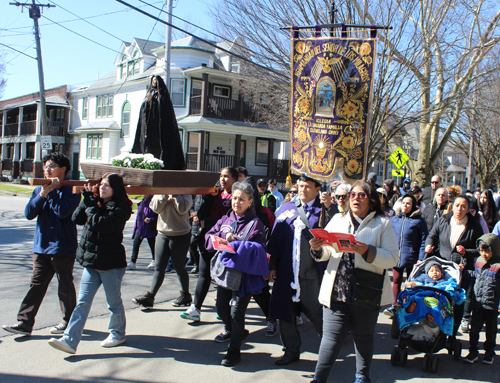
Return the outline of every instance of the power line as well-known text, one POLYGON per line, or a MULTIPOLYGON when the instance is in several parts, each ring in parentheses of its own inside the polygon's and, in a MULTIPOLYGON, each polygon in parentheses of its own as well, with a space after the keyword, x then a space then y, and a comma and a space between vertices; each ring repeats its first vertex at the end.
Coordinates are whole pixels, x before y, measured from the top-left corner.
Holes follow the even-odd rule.
MULTIPOLYGON (((35 60, 37 60, 36 58, 29 55, 23 52, 2 43, 0 43, 0 45, 4 46, 9 49, 13 50, 17 52, 35 60)), ((27 49, 30 47, 26 48, 27 49)))
POLYGON ((50 21, 55 24, 56 24, 65 29, 81 37, 98 45, 111 51, 117 53, 121 53, 117 51, 104 45, 93 40, 74 31, 50 19, 45 16, 44 17, 44 18, 50 21))
POLYGON ((78 17, 78 19, 83 21, 91 25, 110 36, 120 41, 121 42, 123 42, 123 40, 116 36, 97 26, 82 18, 76 14, 70 11, 59 5, 52 0, 51 0, 55 5, 69 13, 77 17, 78 17))
MULTIPOLYGON (((6 65, 8 65, 17 58, 20 54, 24 54, 25 51, 32 47, 35 43, 34 41, 31 45, 24 49, 22 53, 20 53, 15 56, 10 60, 7 63, 6 61, 6 65)), ((34 59, 36 59, 35 57, 34 59)))
POLYGON ((273 73, 288 80, 288 76, 273 69, 260 64, 254 62, 242 56, 229 51, 229 50, 222 48, 215 43, 197 36, 185 30, 158 18, 122 0, 116 0, 116 1, 137 11, 159 22, 170 26, 199 40, 205 43, 229 54, 234 57, 238 58, 251 64, 273 73))

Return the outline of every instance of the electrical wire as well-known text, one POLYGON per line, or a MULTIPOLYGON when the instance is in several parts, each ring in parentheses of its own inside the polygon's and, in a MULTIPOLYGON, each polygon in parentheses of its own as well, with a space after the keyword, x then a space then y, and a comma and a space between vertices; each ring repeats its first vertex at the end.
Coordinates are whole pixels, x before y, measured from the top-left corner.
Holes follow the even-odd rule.
POLYGON ((123 42, 123 40, 116 36, 99 27, 80 17, 76 14, 59 5, 52 0, 50 1, 60 8, 74 16, 78 17, 79 20, 83 21, 96 28, 110 36, 120 41, 121 42, 123 42))
POLYGON ((111 51, 119 54, 120 52, 106 46, 93 40, 74 31, 64 26, 59 23, 52 20, 45 16, 44 17, 44 18, 61 27, 85 39, 98 45, 111 51))
POLYGON ((19 57, 20 54, 24 54, 24 52, 30 48, 34 45, 35 45, 35 42, 32 43, 32 44, 25 49, 24 48, 23 52, 18 54, 12 58, 12 59, 5 63, 5 65, 8 65, 18 57, 19 57))
MULTIPOLYGON (((37 60, 37 58, 35 57, 33 57, 23 52, 2 43, 0 43, 0 45, 4 46, 9 49, 13 50, 17 52, 35 60, 37 60)), ((26 48, 27 49, 30 47, 26 48)))

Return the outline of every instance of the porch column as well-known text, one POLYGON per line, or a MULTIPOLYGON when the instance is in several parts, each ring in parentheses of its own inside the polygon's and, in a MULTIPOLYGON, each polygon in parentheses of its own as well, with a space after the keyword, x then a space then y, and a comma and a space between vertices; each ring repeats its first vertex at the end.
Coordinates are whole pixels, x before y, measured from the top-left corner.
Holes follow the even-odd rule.
POLYGON ((208 74, 203 72, 202 77, 202 87, 201 102, 201 106, 202 116, 206 116, 208 113, 208 103, 209 87, 208 74))
POLYGON ((274 147, 275 138, 270 138, 269 140, 268 155, 267 174, 268 177, 274 177, 273 170, 274 147))
POLYGON ((237 168, 240 164, 241 152, 241 135, 239 134, 238 133, 235 137, 235 157, 233 167, 237 168))
POLYGON ((23 111, 24 107, 19 107, 18 124, 18 136, 21 136, 21 125, 23 121, 23 111))
POLYGON ((41 135, 41 116, 42 114, 40 110, 40 103, 37 103, 36 120, 36 136, 41 135))
POLYGON ((197 166, 197 170, 205 170, 205 163, 204 159, 205 149, 204 151, 205 145, 205 131, 200 131, 199 134, 198 141, 198 145, 197 166))
POLYGON ((2 125, 1 130, 2 134, 2 138, 5 134, 5 127, 7 119, 7 112, 5 111, 3 112, 2 125))

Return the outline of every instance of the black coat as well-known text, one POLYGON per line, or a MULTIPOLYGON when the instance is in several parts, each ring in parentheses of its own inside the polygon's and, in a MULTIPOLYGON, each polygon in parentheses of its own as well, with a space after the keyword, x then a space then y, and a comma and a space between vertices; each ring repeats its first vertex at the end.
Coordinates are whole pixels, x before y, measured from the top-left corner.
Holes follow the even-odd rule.
POLYGON ((444 204, 439 206, 435 203, 431 203, 427 205, 426 206, 422 213, 422 218, 426 221, 428 228, 429 232, 431 230, 434 225, 442 215, 448 204, 448 201, 444 204))
MULTIPOLYGON (((472 277, 474 273, 474 259, 479 256, 479 252, 477 248, 477 240, 483 233, 482 227, 476 219, 468 212, 468 221, 464 230, 455 247, 451 248, 450 238, 451 234, 450 222, 454 212, 451 212, 442 216, 433 227, 427 238, 425 245, 435 246, 439 252, 438 256, 446 260, 454 262, 458 264, 464 263, 465 268, 468 272, 463 273, 463 278, 472 277), (463 257, 456 249, 462 244, 466 251, 463 257)), ((432 254, 427 254, 426 257, 427 259, 432 254)))
POLYGON ((113 200, 102 206, 98 206, 98 198, 94 197, 91 192, 85 192, 83 200, 73 214, 72 219, 76 224, 84 226, 81 233, 81 237, 78 245, 76 258, 83 267, 88 267, 96 269, 106 270, 118 268, 123 268, 127 266, 125 249, 122 243, 125 224, 131 215, 131 206, 117 206, 113 200))

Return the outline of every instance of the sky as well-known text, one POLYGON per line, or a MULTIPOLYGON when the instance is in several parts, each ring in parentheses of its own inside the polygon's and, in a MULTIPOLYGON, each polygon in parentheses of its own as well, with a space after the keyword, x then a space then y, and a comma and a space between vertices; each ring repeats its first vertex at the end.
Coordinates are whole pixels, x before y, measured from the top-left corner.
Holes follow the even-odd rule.
MULTIPOLYGON (((45 89, 51 89, 62 85, 85 86, 89 85, 113 70, 113 65, 122 41, 129 42, 135 37, 155 41, 164 41, 165 26, 141 14, 114 0, 87 0, 83 1, 45 0, 37 0, 37 4, 53 4, 55 8, 44 8, 42 16, 39 20, 45 89), (71 32, 71 30, 93 41, 88 40, 71 32), (82 18, 96 26, 91 25, 78 18, 82 18)), ((33 20, 29 18, 28 9, 8 4, 14 0, 0 0, 0 58, 6 65, 5 77, 7 81, 1 100, 5 100, 39 91, 39 83, 35 44, 33 29, 33 20)), ((215 32, 215 28, 208 12, 212 0, 173 0, 173 14, 196 25, 215 32)), ((201 37, 217 40, 217 38, 174 18, 173 24, 201 37)), ((144 4, 137 0, 123 0, 158 17, 160 11, 144 4)), ((166 10, 165 1, 148 0, 145 2, 166 10)), ((174 32, 174 40, 186 36, 178 32, 174 32)), ((164 12, 160 18, 166 20, 167 16, 164 12)), ((23 0, 25 4, 32 0, 23 0)))

